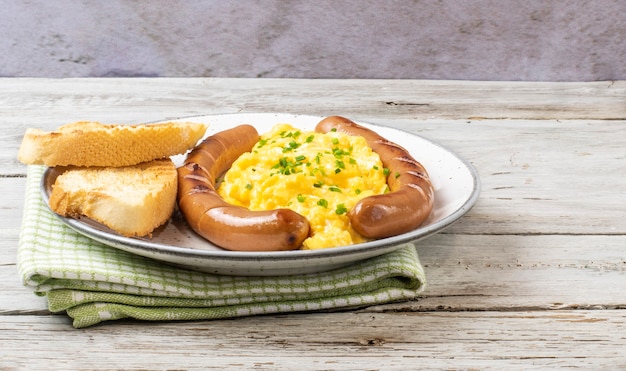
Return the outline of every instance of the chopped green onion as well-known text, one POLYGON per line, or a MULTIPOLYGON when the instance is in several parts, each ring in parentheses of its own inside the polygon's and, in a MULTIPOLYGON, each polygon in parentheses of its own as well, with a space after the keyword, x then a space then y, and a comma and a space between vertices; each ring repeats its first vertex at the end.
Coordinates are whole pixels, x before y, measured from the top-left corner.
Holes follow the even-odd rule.
POLYGON ((338 158, 349 155, 351 154, 352 150, 347 151, 343 149, 336 147, 335 146, 332 150, 333 155, 338 158))
POLYGON ((284 147, 282 151, 285 152, 291 151, 299 147, 301 145, 294 141, 290 141, 288 144, 288 146, 284 147))
POLYGON ((346 213, 348 210, 345 205, 346 204, 341 203, 337 205, 335 212, 337 215, 341 215, 346 213))
MULTIPOLYGON (((298 170, 297 166, 301 166, 303 162, 299 161, 294 162, 289 160, 285 157, 282 157, 271 169, 278 169, 278 172, 284 175, 294 174, 303 171, 299 169, 298 170)), ((300 158, 302 156, 298 156, 296 159, 300 158)))

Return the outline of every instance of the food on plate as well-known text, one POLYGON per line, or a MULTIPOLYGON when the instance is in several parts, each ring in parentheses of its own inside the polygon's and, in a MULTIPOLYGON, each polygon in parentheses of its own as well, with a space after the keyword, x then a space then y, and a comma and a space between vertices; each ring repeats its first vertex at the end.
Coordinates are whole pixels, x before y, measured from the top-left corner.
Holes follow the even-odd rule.
POLYGON ((243 125, 216 134, 206 139, 189 154, 184 166, 179 168, 179 207, 192 228, 206 239, 226 249, 248 251, 272 251, 298 249, 316 249, 348 245, 405 233, 416 228, 427 219, 433 206, 434 190, 424 167, 403 148, 385 139, 373 131, 342 117, 332 116, 319 122, 314 131, 304 131, 285 123, 276 124, 270 131, 260 136, 253 126, 243 125))
POLYGON ((425 168, 410 155, 407 150, 398 145, 387 140, 373 131, 359 125, 346 118, 338 116, 333 116, 323 119, 316 127, 316 131, 325 133, 335 131, 363 137, 367 140, 368 145, 379 155, 384 167, 388 169, 387 182, 390 192, 385 194, 366 197, 357 203, 348 213, 352 227, 365 237, 372 238, 382 238, 404 233, 416 228, 425 221, 431 212, 434 200, 434 190, 425 168))
POLYGON ((184 153, 194 146, 206 131, 206 125, 199 123, 178 123, 172 122, 155 124, 135 125, 107 125, 95 122, 82 121, 64 125, 52 132, 48 132, 33 128, 27 129, 18 153, 18 160, 25 164, 42 164, 50 167, 55 166, 127 166, 184 153))
POLYGON ((52 133, 30 128, 26 133, 17 158, 24 163, 59 167, 62 171, 52 186, 49 201, 50 208, 59 215, 73 217, 86 216, 127 237, 148 236, 169 219, 177 205, 188 224, 199 235, 224 249, 240 251, 276 251, 300 249, 317 249, 348 245, 401 234, 417 228, 427 219, 433 207, 434 191, 425 168, 403 148, 365 127, 339 116, 330 116, 319 122, 313 131, 300 130, 287 123, 279 123, 261 136, 252 125, 241 125, 209 136, 194 147, 206 131, 206 125, 194 123, 171 123, 140 125, 105 125, 93 122, 81 122, 65 125, 52 133), (183 166, 176 168, 170 156, 188 152, 183 166))
POLYGON ((184 153, 191 149, 204 134, 207 126, 201 123, 165 123, 141 125, 106 125, 94 122, 83 121, 64 125, 55 131, 47 132, 37 129, 27 129, 18 154, 18 159, 25 164, 58 167, 60 174, 51 187, 49 206, 57 214, 68 217, 86 216, 105 225, 123 236, 147 236, 170 218, 175 208, 177 191, 177 170, 170 156, 184 153))
POLYGON ((129 237, 150 235, 154 229, 165 223, 171 216, 176 203, 177 187, 177 176, 176 167, 170 158, 145 162, 135 165, 120 167, 70 167, 58 176, 52 188, 49 199, 49 207, 60 216, 73 217, 86 216, 103 224, 122 235, 129 237))
POLYGON ((178 206, 191 228, 204 238, 221 247, 230 250, 255 251, 269 251, 292 250, 300 247, 309 234, 309 223, 305 217, 287 208, 254 211, 242 206, 234 205, 224 200, 216 191, 216 183, 219 176, 230 167, 234 161, 247 152, 251 151, 258 141, 259 136, 255 128, 249 125, 241 125, 207 137, 189 153, 183 166, 178 168, 178 206))
MULTIPOLYGON (((227 203, 255 211, 279 209, 291 209, 308 221, 310 228, 309 234, 301 243, 303 249, 316 249, 354 244, 368 240, 352 228, 348 213, 361 198, 384 193, 387 189, 385 170, 378 155, 370 148, 364 138, 337 132, 321 133, 300 130, 288 124, 276 124, 270 131, 262 135, 256 144, 251 140, 247 145, 248 149, 241 152, 225 174, 217 191, 227 203)), ((249 243, 260 248, 264 243, 252 236, 249 243)), ((224 228, 213 233, 226 234, 224 228)), ((264 230, 260 224, 257 230, 264 230)))

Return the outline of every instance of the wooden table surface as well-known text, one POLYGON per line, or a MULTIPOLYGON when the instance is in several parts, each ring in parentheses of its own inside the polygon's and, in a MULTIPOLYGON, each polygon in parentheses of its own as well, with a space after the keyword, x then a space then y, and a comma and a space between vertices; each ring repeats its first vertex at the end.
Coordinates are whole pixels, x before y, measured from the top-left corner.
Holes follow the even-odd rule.
POLYGON ((179 78, 91 79, 0 79, 0 235, 0 370, 60 369, 113 369, 136 370, 167 369, 306 369, 329 370, 358 369, 483 369, 626 368, 626 81, 559 83, 393 80, 315 80, 179 78), (482 191, 475 208, 450 228, 417 244, 429 283, 419 300, 330 313, 287 314, 212 321, 155 323, 119 320, 77 331, 67 316, 48 312, 45 300, 22 286, 15 265, 23 205, 26 168, 15 159, 25 128, 34 127, 50 130, 71 121, 90 120, 112 123, 139 123, 187 116, 237 112, 277 112, 325 115, 337 114, 360 120, 404 129, 443 144, 471 162, 481 175, 482 191))

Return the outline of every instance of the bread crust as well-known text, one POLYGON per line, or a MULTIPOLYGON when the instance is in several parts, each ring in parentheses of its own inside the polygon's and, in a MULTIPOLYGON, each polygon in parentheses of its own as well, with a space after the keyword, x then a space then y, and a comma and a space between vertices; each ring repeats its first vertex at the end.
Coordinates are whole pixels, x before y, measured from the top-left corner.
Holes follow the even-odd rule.
POLYGON ((186 123, 172 122, 153 124, 131 125, 107 125, 90 121, 81 121, 61 126, 57 131, 48 132, 37 129, 27 129, 18 153, 18 161, 30 165, 63 166, 109 166, 114 167, 127 166, 184 153, 193 147, 204 136, 207 126, 201 123, 186 123))

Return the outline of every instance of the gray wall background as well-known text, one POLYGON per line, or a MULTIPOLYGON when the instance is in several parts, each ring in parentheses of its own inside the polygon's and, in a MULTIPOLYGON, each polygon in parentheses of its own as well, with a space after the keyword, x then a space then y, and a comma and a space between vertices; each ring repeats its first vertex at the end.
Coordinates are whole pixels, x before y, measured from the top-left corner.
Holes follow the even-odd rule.
POLYGON ((626 0, 600 0, 590 1, 568 0, 398 0, 292 1, 270 0, 230 1, 222 0, 130 1, 118 0, 96 1, 47 0, 20 1, 0 0, 0 76, 39 77, 182 76, 308 78, 390 78, 557 81, 582 81, 626 79, 626 0))

